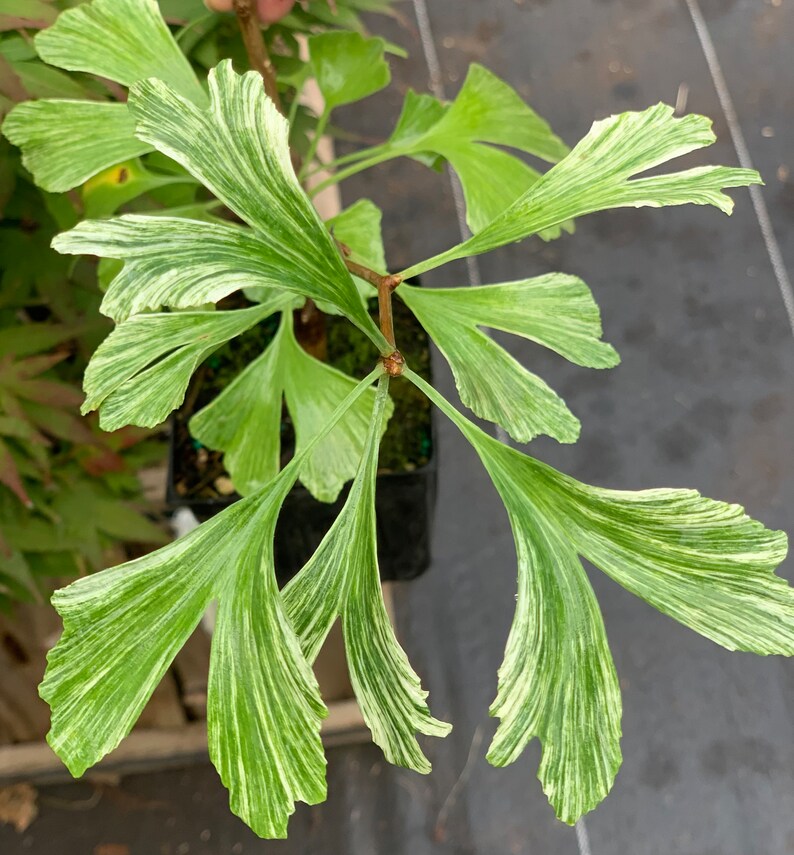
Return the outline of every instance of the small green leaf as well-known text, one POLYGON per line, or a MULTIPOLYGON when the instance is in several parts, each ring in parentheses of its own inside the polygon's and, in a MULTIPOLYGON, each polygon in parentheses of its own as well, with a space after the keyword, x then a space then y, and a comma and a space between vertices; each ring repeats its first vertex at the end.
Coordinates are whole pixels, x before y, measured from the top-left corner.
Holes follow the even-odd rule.
POLYGON ((418 93, 411 89, 407 90, 400 115, 388 142, 392 146, 418 151, 422 148, 418 141, 424 139, 428 133, 442 118, 449 107, 431 95, 423 93, 418 93))
POLYGON ((342 310, 385 353, 390 346, 361 304, 357 291, 328 232, 300 186, 291 163, 288 144, 289 125, 264 93, 259 74, 252 72, 239 76, 227 60, 209 73, 211 108, 201 111, 159 80, 149 80, 133 86, 130 107, 137 121, 137 136, 178 162, 253 228, 257 242, 265 245, 268 256, 277 258, 281 275, 287 282, 303 280, 301 292, 309 296, 320 295, 342 310))
POLYGON ((16 106, 9 114, 2 126, 3 133, 12 143, 22 149, 22 163, 33 175, 38 185, 51 192, 63 192, 82 183, 95 174, 117 163, 137 156, 149 150, 150 146, 134 137, 134 122, 125 104, 106 103, 90 101, 45 100, 25 102, 16 106))
POLYGON ((267 303, 247 309, 221 312, 203 311, 137 315, 116 327, 96 350, 85 372, 84 383, 86 399, 82 407, 83 414, 100 408, 100 425, 106 430, 114 430, 130 423, 151 428, 161 423, 182 401, 192 374, 207 355, 224 342, 240 334, 283 306, 285 297, 277 294, 267 303))
MULTIPOLYGON (((336 240, 343 244, 351 251, 350 258, 354 261, 369 267, 377 273, 385 274, 387 270, 381 230, 382 212, 371 200, 362 198, 326 222, 327 226, 336 240)), ((376 292, 370 291, 373 296, 376 292)))
MULTIPOLYGON (((510 86, 481 65, 472 64, 462 87, 454 101, 446 108, 430 96, 408 92, 396 127, 383 149, 391 156, 408 155, 433 167, 439 157, 448 161, 459 176, 466 200, 468 226, 476 233, 501 213, 536 182, 540 174, 512 155, 491 146, 497 145, 515 148, 553 163, 566 155, 568 148, 551 130, 548 124, 531 109, 510 86)), ((544 237, 556 237, 560 232, 558 227, 544 231, 544 237)))
POLYGON ((411 152, 408 156, 430 168, 440 172, 445 162, 443 156, 429 152, 419 151, 416 142, 434 125, 439 121, 448 107, 433 96, 425 93, 418 93, 409 88, 406 93, 400 115, 393 131, 386 144, 387 147, 392 147, 397 150, 404 149, 411 152))
POLYGON ((39 33, 34 40, 40 57, 49 64, 72 71, 81 71, 107 78, 128 87, 139 80, 154 77, 164 80, 183 95, 198 104, 206 104, 206 95, 188 61, 181 51, 163 19, 156 0, 94 0, 61 13, 54 25, 39 33))
POLYGON ((329 111, 339 106, 357 101, 387 86, 390 80, 390 68, 384 57, 386 44, 382 38, 365 38, 357 32, 332 31, 309 37, 309 50, 312 69, 325 102, 325 108, 329 111))
POLYGON ((308 563, 285 588, 282 594, 286 611, 300 639, 306 658, 313 661, 337 616, 341 616, 351 680, 365 720, 372 733, 373 741, 381 747, 388 761, 424 773, 430 772, 430 765, 416 742, 415 732, 442 737, 450 731, 451 726, 433 718, 425 701, 427 695, 395 637, 382 597, 376 550, 375 485, 379 440, 384 429, 388 397, 388 380, 381 380, 361 461, 349 495, 339 516, 308 563))
POLYGON ((548 123, 534 112, 511 87, 483 66, 474 63, 470 67, 460 92, 438 123, 428 131, 425 140, 432 143, 431 150, 440 150, 449 146, 455 147, 460 141, 475 141, 511 147, 534 155, 550 163, 556 163, 568 153, 568 148, 552 131, 548 123))
MULTIPOLYGON (((384 275, 387 271, 381 229, 382 212, 370 199, 361 199, 325 222, 335 240, 344 245, 350 252, 350 259, 384 275)), ((376 296, 376 291, 372 285, 354 275, 353 279, 366 309, 368 298, 376 296)), ((329 307, 321 305, 320 308, 325 312, 329 307)))
POLYGON ((280 469, 281 431, 284 380, 283 361, 285 326, 283 321, 274 339, 262 354, 251 362, 216 398, 192 417, 189 424, 190 433, 206 447, 224 452, 224 464, 238 493, 247 495, 257 490, 274 478, 280 469))
MULTIPOLYGON (((296 453, 302 452, 320 431, 338 404, 356 386, 356 380, 305 352, 295 340, 291 330, 285 340, 288 348, 284 374, 286 402, 295 428, 296 453)), ((345 483, 354 476, 365 445, 370 422, 371 404, 370 395, 363 395, 334 430, 328 432, 306 459, 300 470, 300 480, 317 499, 328 502, 334 502, 345 483)), ((381 421, 383 431, 393 409, 392 402, 388 399, 384 405, 386 418, 381 421)))
POLYGON ((761 182, 757 171, 724 167, 699 167, 676 173, 635 178, 640 173, 714 142, 710 119, 693 114, 676 120, 671 106, 660 104, 641 112, 628 112, 599 121, 571 152, 501 214, 471 238, 441 254, 411 267, 401 273, 406 279, 453 260, 478 254, 550 229, 558 228, 571 219, 601 210, 620 207, 657 207, 686 204, 711 204, 728 214, 732 211, 733 201, 722 192, 724 188, 745 186, 761 182))
MULTIPOLYGON (((541 174, 510 154, 489 146, 474 144, 461 144, 447 149, 444 155, 458 176, 464 193, 469 230, 476 234, 500 214, 533 185, 541 174)), ((546 240, 559 237, 560 227, 544 230, 543 236, 546 240)))
POLYGON ((610 345, 600 340, 602 330, 599 311, 587 286, 578 278, 561 274, 549 274, 532 279, 472 288, 428 289, 402 285, 397 293, 416 315, 450 364, 463 402, 479 416, 499 424, 520 442, 527 442, 539 434, 547 434, 563 442, 576 442, 580 424, 560 398, 538 377, 524 368, 499 345, 485 335, 478 327, 489 327, 525 337, 554 350, 574 363, 593 368, 613 367, 620 359, 610 345))

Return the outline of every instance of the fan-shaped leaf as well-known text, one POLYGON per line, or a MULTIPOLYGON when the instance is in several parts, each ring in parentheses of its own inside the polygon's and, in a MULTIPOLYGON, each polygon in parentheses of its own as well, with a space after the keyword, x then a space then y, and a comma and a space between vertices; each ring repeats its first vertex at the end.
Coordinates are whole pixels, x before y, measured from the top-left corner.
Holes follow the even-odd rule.
MULTIPOLYGON (((397 125, 386 144, 375 149, 386 158, 401 155, 412 157, 434 167, 440 158, 448 160, 459 176, 465 194, 468 226, 476 233, 501 213, 536 182, 540 174, 512 155, 491 145, 514 148, 553 163, 564 157, 568 150, 564 143, 554 134, 548 124, 531 109, 510 86, 481 65, 472 64, 462 87, 452 104, 446 107, 429 96, 408 92, 397 125)), ((557 225, 544 231, 544 237, 557 237, 561 226, 557 225)))
POLYGON ((254 229, 256 240, 265 245, 268 257, 277 257, 285 281, 302 278, 306 283, 302 292, 310 296, 319 292, 355 323, 386 353, 389 345, 362 306, 354 285, 328 232, 298 182, 291 164, 288 142, 289 125, 264 93, 259 75, 253 72, 237 76, 227 60, 209 73, 211 105, 207 111, 199 109, 161 81, 151 80, 134 85, 130 105, 137 122, 137 135, 182 165, 254 229))
POLYGON ((384 57, 386 42, 378 37, 366 38, 357 32, 331 31, 309 37, 309 48, 312 70, 323 97, 326 110, 357 101, 387 86, 390 80, 390 68, 384 57))
MULTIPOLYGON (((273 538, 279 508, 294 481, 302 461, 299 454, 267 487, 228 508, 181 539, 135 561, 81 579, 54 595, 53 602, 64 619, 65 633, 50 654, 41 695, 52 707, 52 727, 47 740, 76 777, 118 745, 130 730, 163 674, 213 598, 219 599, 218 619, 212 647, 208 703, 209 753, 230 791, 232 809, 262 836, 285 836, 287 821, 297 799, 314 803, 325 797, 324 758, 318 730, 325 712, 314 677, 285 614, 276 586, 273 562, 273 538)), ((323 429, 329 431, 366 390, 379 372, 373 370, 334 411, 323 429)))
POLYGON ((212 311, 138 315, 117 326, 96 350, 85 372, 84 385, 86 399, 82 407, 84 413, 100 408, 100 423, 104 430, 114 430, 128 424, 152 427, 162 422, 182 401, 191 376, 203 359, 222 343, 239 334, 282 307, 289 298, 277 294, 268 302, 248 309, 219 312, 212 311))
POLYGON ((150 146, 134 137, 134 122, 125 104, 106 103, 93 101, 44 100, 24 102, 15 107, 9 114, 2 126, 4 135, 23 152, 23 165, 32 173, 38 185, 51 192, 62 192, 77 186, 102 170, 150 150, 150 146))
MULTIPOLYGON (((128 86, 137 80, 151 76, 164 79, 183 95, 198 104, 206 104, 207 98, 192 69, 164 22, 155 0, 95 0, 59 14, 55 24, 37 35, 35 42, 39 55, 52 65, 99 75, 128 86)), ((100 171, 149 151, 150 145, 134 137, 134 124, 126 105, 89 101, 44 100, 19 104, 10 113, 3 125, 3 133, 22 150, 24 164, 39 185, 52 192, 62 192, 80 184, 100 171)))
POLYGON ((383 750, 388 761, 424 773, 430 772, 430 765, 416 742, 415 732, 444 737, 451 728, 431 716, 425 700, 427 695, 395 637, 383 602, 377 559, 375 513, 375 480, 380 436, 384 430, 388 396, 388 381, 382 379, 359 468, 343 509, 312 558, 284 590, 283 597, 286 609, 300 639, 305 654, 310 661, 315 658, 336 617, 341 614, 351 680, 364 717, 375 741, 383 750))
POLYGON ((49 64, 72 71, 81 71, 107 78, 129 87, 138 80, 154 76, 164 80, 186 97, 198 104, 206 103, 206 96, 186 57, 182 53, 163 19, 156 0, 94 0, 61 13, 54 25, 36 35, 35 44, 39 56, 49 64))
POLYGON ((478 254, 556 227, 571 219, 596 211, 619 207, 665 206, 687 204, 711 204, 728 214, 734 204, 722 189, 761 182, 757 171, 724 167, 699 167, 676 173, 640 178, 634 176, 679 156, 711 144, 715 140, 709 119, 694 114, 677 120, 673 115, 673 108, 661 103, 642 112, 628 112, 599 121, 571 152, 501 214, 471 238, 441 254, 411 267, 401 274, 407 279, 452 260, 478 254))
MULTIPOLYGON (((280 426, 282 415, 282 394, 286 400, 295 433, 296 453, 300 454, 325 425, 332 412, 356 385, 356 381, 331 366, 312 357, 295 340, 290 317, 285 315, 276 337, 263 354, 190 421, 190 431, 206 446, 226 452, 225 462, 237 490, 243 494, 256 490, 269 480, 278 469, 280 454, 280 426)), ((327 433, 300 467, 300 480, 319 501, 334 502, 342 488, 356 473, 367 436, 374 392, 367 392, 351 407, 335 429, 327 433)), ((387 401, 387 416, 391 415, 392 405, 387 401)))
POLYGON ((538 377, 524 368, 500 346, 480 331, 479 326, 494 328, 531 339, 556 351, 576 364, 596 368, 613 367, 620 359, 610 345, 600 340, 601 326, 599 311, 586 284, 575 277, 558 274, 550 274, 532 279, 471 288, 427 289, 403 285, 397 292, 413 311, 451 365, 463 402, 481 417, 501 424, 517 441, 526 442, 543 432, 563 442, 574 442, 578 437, 580 425, 563 401, 538 377))
POLYGON ((486 435, 412 371, 404 373, 448 415, 474 447, 489 472, 509 514, 516 542, 519 566, 518 608, 500 674, 499 693, 491 711, 502 719, 488 757, 498 765, 513 761, 529 738, 538 735, 544 747, 539 776, 559 817, 571 823, 606 795, 619 763, 620 699, 596 604, 576 556, 577 552, 652 605, 726 647, 762 653, 794 654, 794 590, 773 571, 786 555, 786 537, 747 517, 740 507, 707 499, 690 490, 612 491, 585 485, 486 435))

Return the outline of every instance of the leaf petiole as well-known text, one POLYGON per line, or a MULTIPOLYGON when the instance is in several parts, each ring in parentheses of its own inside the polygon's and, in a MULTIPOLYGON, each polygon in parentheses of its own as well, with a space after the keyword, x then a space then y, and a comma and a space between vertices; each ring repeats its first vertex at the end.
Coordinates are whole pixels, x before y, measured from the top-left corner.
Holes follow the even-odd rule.
POLYGON ((323 190, 367 169, 394 158, 402 153, 390 151, 385 152, 381 152, 362 160, 332 175, 312 188, 309 194, 312 198, 323 190))
MULTIPOLYGON (((314 160, 317 152, 318 145, 324 134, 330 117, 330 110, 327 106, 323 111, 318 120, 311 142, 302 167, 299 172, 298 177, 301 182, 305 181, 309 167, 314 160)), ((312 197, 317 192, 317 188, 314 188, 310 194, 312 197)))

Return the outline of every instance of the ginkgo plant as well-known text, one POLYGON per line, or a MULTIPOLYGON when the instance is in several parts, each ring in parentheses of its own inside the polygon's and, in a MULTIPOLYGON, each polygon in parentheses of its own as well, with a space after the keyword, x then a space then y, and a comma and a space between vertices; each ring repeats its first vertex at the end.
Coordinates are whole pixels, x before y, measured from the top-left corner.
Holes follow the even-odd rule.
POLYGON ((431 770, 416 735, 444 736, 451 726, 432 717, 424 691, 389 623, 379 583, 374 502, 380 440, 390 413, 390 384, 413 383, 456 425, 480 457, 505 506, 515 540, 518 565, 516 609, 491 714, 501 719, 487 756, 497 767, 512 763, 535 736, 542 745, 539 779, 559 819, 571 824, 607 796, 621 761, 621 697, 601 614, 580 559, 586 559, 650 605, 727 648, 770 654, 794 654, 794 592, 774 571, 787 552, 786 537, 745 516, 743 509, 681 489, 619 491, 583 484, 486 433, 406 364, 393 335, 392 300, 404 301, 450 363, 462 403, 477 416, 502 427, 518 444, 544 433, 562 442, 576 442, 580 422, 553 390, 485 333, 490 328, 530 339, 583 367, 610 368, 619 356, 602 338, 599 310, 583 281, 561 273, 477 287, 419 288, 406 280, 448 263, 538 235, 552 239, 584 215, 613 208, 701 204, 731 213, 733 203, 723 190, 760 182, 753 170, 714 166, 646 173, 714 142, 709 120, 696 114, 679 118, 664 104, 599 120, 571 151, 509 86, 481 66, 473 66, 452 104, 409 90, 396 126, 382 143, 322 164, 312 143, 302 160, 290 151, 290 122, 300 90, 312 76, 326 98, 315 136, 329 126, 335 108, 372 94, 390 81, 384 40, 338 29, 309 36, 308 57, 279 82, 249 3, 235 0, 255 71, 237 73, 226 59, 210 71, 205 90, 151 0, 95 0, 64 13, 35 42, 45 61, 111 79, 130 89, 126 103, 40 102, 16 106, 3 127, 38 182, 51 190, 66 191, 120 160, 155 151, 201 184, 218 204, 216 216, 140 215, 85 220, 52 242, 60 253, 97 256, 116 265, 101 310, 118 324, 94 355, 85 377, 85 411, 98 409, 104 427, 159 424, 182 402, 191 375, 213 349, 276 314, 281 318, 271 344, 192 423, 196 437, 223 452, 241 499, 185 537, 134 561, 79 580, 53 596, 66 630, 50 657, 41 693, 53 709, 49 743, 77 777, 125 738, 161 677, 212 601, 219 603, 210 666, 208 709, 209 751, 230 794, 232 809, 262 837, 283 837, 296 802, 318 803, 327 795, 320 723, 326 712, 311 666, 333 623, 341 621, 352 684, 371 734, 389 761, 424 773, 431 770), (380 211, 362 200, 326 224, 320 219, 302 182, 322 168, 326 185, 397 156, 456 170, 464 188, 471 238, 400 272, 387 272, 380 240, 380 211), (275 581, 273 538, 281 502, 299 479, 322 501, 334 500, 352 478, 343 509, 311 559, 281 592, 275 581), (305 352, 295 337, 292 311, 307 301, 349 319, 372 342, 372 372, 359 383, 305 352), (281 469, 279 424, 284 399, 296 431, 294 456, 281 469), (243 308, 219 308, 219 301, 236 291, 246 294, 243 308), (526 165, 516 150, 553 164, 545 173, 526 165), (377 322, 368 309, 368 298, 378 298, 377 322))

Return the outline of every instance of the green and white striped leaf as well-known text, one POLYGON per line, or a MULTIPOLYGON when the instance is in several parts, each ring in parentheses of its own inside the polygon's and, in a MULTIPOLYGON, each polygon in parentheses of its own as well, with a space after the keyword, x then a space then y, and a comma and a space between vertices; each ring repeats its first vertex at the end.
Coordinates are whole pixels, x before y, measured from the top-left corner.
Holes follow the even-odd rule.
POLYGON ((326 800, 325 759, 319 732, 321 719, 327 715, 315 677, 285 614, 275 578, 273 543, 278 509, 295 480, 296 467, 285 469, 273 484, 238 505, 266 495, 265 506, 256 519, 257 532, 242 532, 238 572, 226 574, 224 587, 220 590, 217 622, 213 638, 208 687, 208 739, 211 758, 230 793, 230 807, 241 818, 261 837, 286 838, 288 818, 298 800, 313 805, 326 800))
POLYGON ((118 745, 131 729, 162 676, 199 621, 210 600, 217 597, 220 603, 212 648, 208 704, 210 754, 230 792, 232 809, 261 836, 283 837, 296 800, 315 803, 325 798, 324 758, 318 730, 326 712, 314 678, 283 612, 274 576, 272 546, 277 511, 295 476, 285 470, 278 484, 231 507, 180 540, 142 558, 83 579, 56 593, 52 601, 64 620, 65 634, 51 653, 41 695, 52 707, 52 728, 47 740, 76 777, 118 745))
POLYGON ((715 142, 710 120, 697 114, 676 119, 670 106, 659 104, 640 112, 628 112, 596 122, 590 131, 570 153, 497 217, 471 238, 443 253, 407 269, 402 275, 409 278, 453 260, 489 251, 495 248, 560 226, 567 221, 597 211, 620 207, 657 207, 686 204, 710 204, 729 214, 734 203, 722 190, 761 182, 756 170, 711 166, 695 168, 675 173, 636 178, 638 174, 715 142))
POLYGON ((191 376, 201 362, 218 346, 248 329, 282 307, 286 301, 284 296, 276 294, 269 302, 247 309, 231 311, 204 311, 138 315, 117 326, 96 350, 86 370, 84 380, 85 401, 82 406, 82 413, 100 409, 100 425, 106 430, 114 430, 129 424, 150 427, 158 425, 182 402, 191 376))
MULTIPOLYGON (((231 808, 262 837, 285 837, 287 821, 299 799, 313 804, 325 798, 324 759, 319 730, 325 711, 316 681, 286 615, 276 585, 273 561, 273 538, 279 508, 295 480, 302 460, 298 454, 270 485, 228 508, 181 539, 132 562, 81 579, 55 594, 52 601, 64 620, 64 634, 49 655, 47 671, 40 692, 53 711, 49 743, 76 777, 115 748, 130 731, 155 687, 213 599, 220 601, 211 655, 208 701, 209 753, 230 793, 231 808)), ((332 413, 323 430, 331 430, 369 387, 379 371, 372 371, 332 413)))
MULTIPOLYGON (((165 24, 155 0, 94 0, 59 14, 55 23, 35 36, 36 49, 43 60, 61 68, 95 74, 128 86, 138 80, 149 77, 160 77, 196 104, 206 104, 207 97, 191 67, 165 24)), ((23 163, 40 186, 51 192, 62 192, 77 186, 104 169, 149 151, 152 146, 134 137, 134 123, 125 105, 90 101, 44 100, 19 104, 11 112, 3 125, 3 133, 23 151, 23 163)))
MULTIPOLYGON (((295 339, 289 315, 285 314, 277 335, 262 355, 250 365, 216 398, 191 419, 190 432, 205 445, 225 453, 224 461, 237 491, 244 495, 261 487, 278 472, 280 456, 280 426, 282 415, 282 395, 286 401, 295 432, 296 453, 300 455, 322 429, 337 406, 357 384, 354 379, 305 352, 295 339)), ((374 391, 368 391, 349 409, 336 428, 325 435, 301 466, 299 477, 304 486, 320 501, 334 502, 343 486, 356 474, 368 433, 374 391)), ((387 419, 394 406, 387 400, 387 419)))
POLYGON ((49 64, 72 71, 81 71, 107 78, 128 87, 139 80, 150 77, 160 78, 196 103, 206 102, 206 96, 186 57, 182 53, 163 19, 156 0, 94 0, 61 13, 54 25, 36 35, 35 44, 39 56, 49 64))
POLYGON ((253 230, 225 223, 186 219, 168 216, 124 215, 116 219, 83 221, 74 228, 55 237, 51 245, 61 253, 94 255, 124 261, 124 266, 108 286, 101 308, 102 313, 119 322, 138 313, 163 307, 184 309, 217 302, 234 291, 256 289, 257 299, 265 300, 278 291, 286 290, 328 300, 335 295, 320 279, 306 279, 298 261, 286 258, 281 251, 253 230))
POLYGON ((308 563, 282 592, 286 611, 300 639, 305 657, 313 662, 336 618, 341 615, 351 681, 365 720, 372 733, 373 741, 381 747, 387 761, 425 773, 431 768, 416 740, 415 732, 442 737, 449 732, 451 726, 433 718, 426 704, 427 694, 396 639, 383 601, 376 549, 375 488, 379 440, 384 429, 388 398, 388 380, 383 379, 380 385, 361 462, 349 495, 339 516, 308 563))
POLYGON ((656 489, 633 492, 609 490, 583 484, 535 461, 535 477, 579 553, 633 593, 666 614, 726 648, 762 654, 794 655, 794 589, 773 571, 787 557, 786 533, 769 530, 745 514, 743 507, 702 497, 697 491, 682 489, 656 489))
POLYGON ((22 150, 22 163, 32 174, 37 184, 50 192, 63 192, 81 184, 104 169, 149 151, 150 146, 134 137, 134 122, 125 104, 92 101, 42 100, 22 102, 11 111, 2 126, 3 133, 11 142, 22 150))
POLYGON ((600 340, 602 331, 599 310, 587 286, 578 278, 561 274, 550 274, 531 279, 480 287, 435 289, 401 286, 398 293, 416 315, 450 364, 463 402, 480 417, 498 423, 518 441, 527 442, 540 434, 550 435, 562 442, 576 442, 581 424, 554 391, 536 375, 528 370, 478 328, 487 327, 522 336, 552 349, 576 364, 593 368, 612 368, 620 360, 612 346, 600 340))
POLYGON ((237 76, 228 60, 223 62, 209 73, 211 105, 206 111, 198 108, 160 80, 139 81, 131 90, 130 108, 137 121, 136 135, 182 165, 253 228, 260 250, 271 258, 277 258, 285 282, 304 279, 303 294, 320 296, 340 309, 345 315, 365 332, 384 353, 389 345, 362 306, 356 288, 328 232, 298 182, 291 164, 288 142, 289 124, 264 93, 260 76, 253 72, 237 76))
POLYGON ((597 601, 580 561, 561 531, 548 523, 527 498, 527 484, 493 464, 489 469, 507 509, 515 540, 518 563, 518 589, 516 611, 499 674, 499 690, 489 713, 501 719, 486 758, 496 767, 514 762, 533 738, 539 737, 543 750, 538 776, 557 816, 569 825, 597 806, 610 791, 622 760, 620 745, 622 704, 618 680, 597 601))
POLYGON ((576 554, 580 554, 651 605, 725 647, 765 654, 794 654, 794 589, 773 572, 787 554, 786 536, 747 517, 742 508, 708 499, 691 490, 614 491, 585 485, 486 435, 409 369, 405 374, 449 416, 476 449, 506 506, 516 540, 519 568, 519 591, 517 611, 500 674, 499 692, 491 711, 502 719, 488 756, 497 766, 513 761, 529 739, 539 735, 544 750, 539 775, 559 818, 572 823, 607 794, 619 764, 620 700, 598 610, 576 554))

